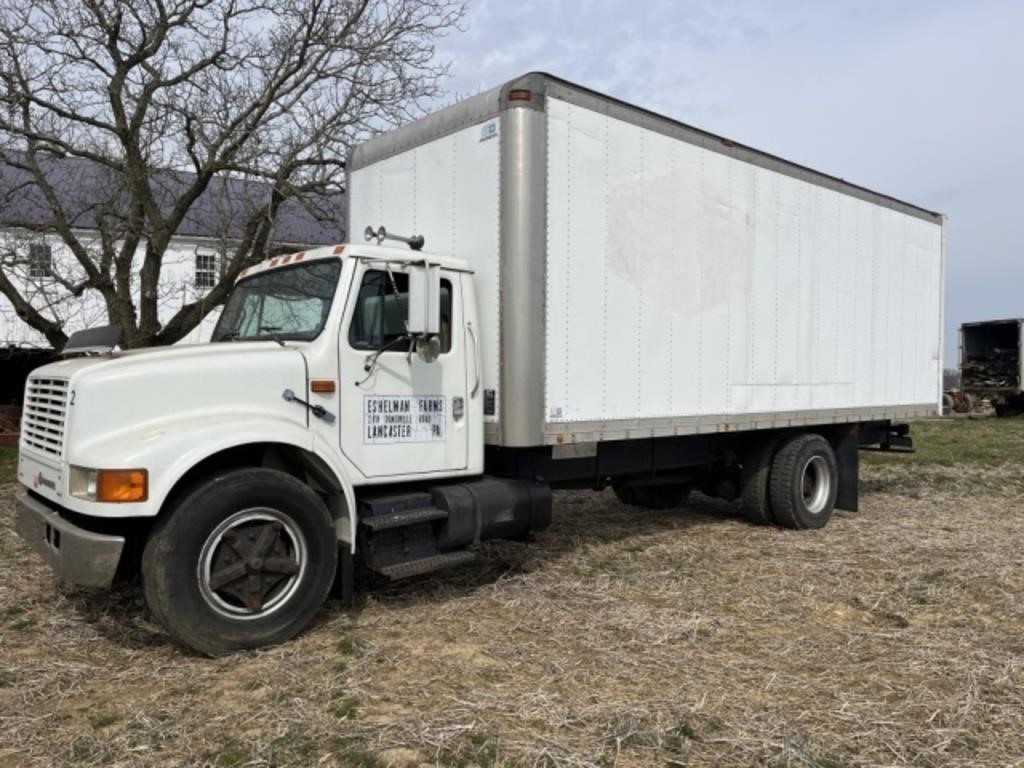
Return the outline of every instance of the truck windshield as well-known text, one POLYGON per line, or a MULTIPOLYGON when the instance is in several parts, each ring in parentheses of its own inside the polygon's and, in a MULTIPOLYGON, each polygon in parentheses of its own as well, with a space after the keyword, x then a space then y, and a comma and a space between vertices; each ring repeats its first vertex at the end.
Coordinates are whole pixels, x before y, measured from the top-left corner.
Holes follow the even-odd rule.
POLYGON ((340 260, 333 259, 286 267, 261 273, 240 282, 233 288, 211 338, 212 342, 243 340, 313 340, 319 335, 325 324, 332 302, 341 268, 340 260))

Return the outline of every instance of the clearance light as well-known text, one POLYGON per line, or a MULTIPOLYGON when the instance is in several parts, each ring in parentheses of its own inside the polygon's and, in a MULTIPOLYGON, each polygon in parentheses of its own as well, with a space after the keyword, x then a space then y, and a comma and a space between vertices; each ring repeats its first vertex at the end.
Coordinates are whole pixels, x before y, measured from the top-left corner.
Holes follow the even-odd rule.
POLYGON ((531 91, 526 89, 516 89, 510 91, 508 97, 509 101, 530 101, 532 96, 531 91))
POLYGON ((326 394, 334 393, 336 389, 336 384, 334 380, 312 380, 310 383, 310 388, 313 393, 326 394))
POLYGON ((69 478, 69 490, 72 496, 86 500, 111 503, 121 503, 146 501, 148 497, 148 472, 144 469, 94 469, 71 466, 69 478))

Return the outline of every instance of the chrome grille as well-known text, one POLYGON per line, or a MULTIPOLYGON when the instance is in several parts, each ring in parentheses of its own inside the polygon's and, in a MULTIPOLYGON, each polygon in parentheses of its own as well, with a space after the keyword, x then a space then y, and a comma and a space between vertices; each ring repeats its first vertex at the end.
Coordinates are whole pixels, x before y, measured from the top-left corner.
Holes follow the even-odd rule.
POLYGON ((59 457, 62 455, 66 415, 68 388, 68 381, 64 379, 44 377, 30 377, 26 389, 21 428, 22 446, 59 457))

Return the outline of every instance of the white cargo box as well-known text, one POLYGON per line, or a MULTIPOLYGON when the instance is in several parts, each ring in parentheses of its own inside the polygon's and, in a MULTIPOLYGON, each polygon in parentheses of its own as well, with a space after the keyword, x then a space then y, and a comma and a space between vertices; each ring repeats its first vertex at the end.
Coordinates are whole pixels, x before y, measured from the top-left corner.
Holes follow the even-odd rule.
POLYGON ((532 73, 359 146, 349 160, 349 228, 358 233, 367 225, 426 237, 426 251, 458 256, 473 264, 481 314, 487 443, 508 446, 580 443, 617 439, 917 417, 935 413, 941 405, 944 216, 856 186, 542 74, 532 73))

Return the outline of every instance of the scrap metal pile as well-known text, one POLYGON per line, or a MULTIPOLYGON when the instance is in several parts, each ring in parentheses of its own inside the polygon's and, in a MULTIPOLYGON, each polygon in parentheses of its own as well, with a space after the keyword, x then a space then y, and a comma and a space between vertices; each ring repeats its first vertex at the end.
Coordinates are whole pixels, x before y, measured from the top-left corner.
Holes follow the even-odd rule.
POLYGON ((963 363, 961 373, 962 386, 993 389, 1006 388, 1017 389, 1020 385, 1020 361, 1017 349, 1009 349, 993 348, 988 356, 971 358, 963 363))

